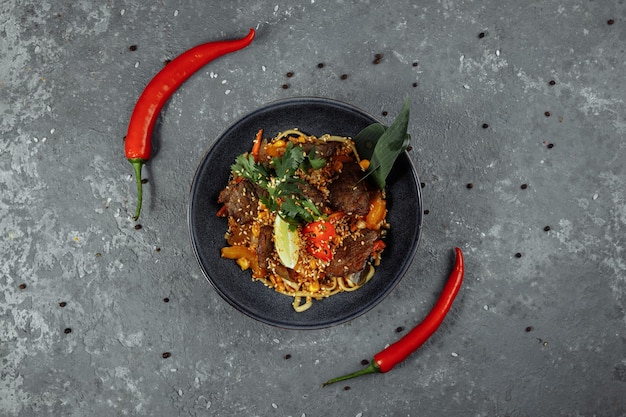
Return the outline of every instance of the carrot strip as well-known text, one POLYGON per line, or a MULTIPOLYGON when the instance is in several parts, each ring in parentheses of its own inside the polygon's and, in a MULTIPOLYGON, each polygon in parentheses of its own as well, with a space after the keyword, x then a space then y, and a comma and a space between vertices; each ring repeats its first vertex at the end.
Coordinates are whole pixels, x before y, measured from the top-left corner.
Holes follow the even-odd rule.
POLYGON ((218 210, 217 214, 216 212, 217 217, 226 217, 228 210, 226 204, 225 204, 218 210))
POLYGON ((262 139, 263 129, 260 129, 257 133, 254 142, 251 154, 256 162, 259 162, 259 157, 262 139))

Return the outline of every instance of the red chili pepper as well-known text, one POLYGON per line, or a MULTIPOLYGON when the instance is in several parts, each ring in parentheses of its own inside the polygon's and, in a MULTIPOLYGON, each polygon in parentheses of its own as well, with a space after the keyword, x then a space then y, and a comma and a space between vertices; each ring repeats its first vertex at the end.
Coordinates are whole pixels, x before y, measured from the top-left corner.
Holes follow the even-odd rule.
POLYGON ((141 173, 142 167, 149 159, 151 155, 151 140, 155 123, 163 106, 179 86, 183 83, 193 74, 211 61, 226 54, 242 49, 251 43, 255 35, 255 29, 250 29, 249 33, 243 38, 235 40, 209 42, 195 47, 185 52, 167 64, 148 84, 139 98, 132 113, 125 141, 125 155, 134 168, 138 191, 138 200, 134 220, 138 218, 141 210, 142 200, 142 188, 141 173))
POLYGON ((333 255, 329 243, 330 239, 336 235, 336 232, 334 226, 331 222, 323 220, 319 220, 314 222, 309 223, 303 228, 302 232, 307 242, 306 248, 308 252, 319 259, 326 261, 332 260, 333 255))
POLYGON ((384 373, 389 371, 396 365, 404 360, 430 338, 442 323, 459 291, 463 280, 464 272, 464 262, 461 248, 455 248, 456 256, 456 261, 453 270, 448 279, 438 300, 433 308, 424 320, 403 337, 391 345, 375 355, 373 359, 367 367, 354 373, 332 379, 323 384, 323 386, 363 375, 374 373, 384 373))

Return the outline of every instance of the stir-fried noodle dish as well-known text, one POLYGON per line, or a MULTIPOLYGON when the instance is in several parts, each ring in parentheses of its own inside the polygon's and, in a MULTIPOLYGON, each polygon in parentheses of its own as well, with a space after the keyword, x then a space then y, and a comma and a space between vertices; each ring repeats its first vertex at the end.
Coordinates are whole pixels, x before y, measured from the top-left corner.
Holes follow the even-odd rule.
POLYGON ((278 292, 293 297, 293 308, 299 312, 309 309, 314 301, 345 291, 355 291, 370 280, 385 248, 384 238, 389 226, 386 220, 387 211, 384 191, 369 185, 365 174, 369 161, 360 158, 351 138, 326 134, 317 138, 294 129, 282 132, 272 139, 264 138, 262 129, 254 139, 251 151, 238 156, 231 168, 231 176, 227 186, 219 193, 218 202, 222 205, 217 215, 227 218, 228 230, 225 236, 227 244, 221 251, 222 257, 232 259, 244 270, 251 270, 253 280, 258 280, 278 292))

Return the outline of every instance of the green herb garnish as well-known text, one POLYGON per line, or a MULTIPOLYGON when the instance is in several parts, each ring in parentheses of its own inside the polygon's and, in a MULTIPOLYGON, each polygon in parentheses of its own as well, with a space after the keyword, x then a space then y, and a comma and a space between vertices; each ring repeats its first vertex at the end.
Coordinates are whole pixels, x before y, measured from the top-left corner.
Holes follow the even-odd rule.
POLYGON ((268 166, 255 162, 253 156, 248 154, 239 155, 230 170, 237 176, 249 179, 268 192, 259 196, 262 203, 271 211, 276 212, 290 225, 295 226, 303 222, 308 223, 320 218, 322 214, 312 201, 303 194, 300 184, 305 182, 295 175, 298 169, 319 169, 326 164, 325 159, 316 157, 314 149, 307 155, 300 146, 295 146, 290 142, 287 146, 283 157, 274 157, 268 166))
POLYGON ((371 161, 364 178, 370 176, 375 184, 381 189, 385 189, 385 181, 397 158, 404 151, 405 151, 410 143, 411 137, 407 132, 410 109, 410 104, 408 96, 399 114, 389 127, 376 123, 368 126, 356 135, 354 139, 360 157, 371 161))

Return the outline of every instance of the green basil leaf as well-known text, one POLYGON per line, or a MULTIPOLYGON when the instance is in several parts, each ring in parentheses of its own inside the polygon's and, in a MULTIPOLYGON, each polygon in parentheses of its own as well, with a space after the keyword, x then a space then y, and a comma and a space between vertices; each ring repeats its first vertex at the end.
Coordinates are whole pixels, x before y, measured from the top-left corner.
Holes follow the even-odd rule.
POLYGON ((410 103, 407 97, 399 114, 389 127, 382 134, 378 139, 374 148, 370 161, 370 165, 367 171, 367 175, 372 177, 373 182, 381 189, 384 189, 386 179, 400 153, 406 150, 410 142, 411 137, 407 133, 410 108, 410 103))
POLYGON ((376 144, 387 128, 387 127, 379 123, 373 123, 361 130, 354 138, 355 146, 360 158, 371 160, 376 144))

